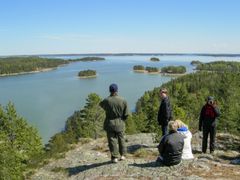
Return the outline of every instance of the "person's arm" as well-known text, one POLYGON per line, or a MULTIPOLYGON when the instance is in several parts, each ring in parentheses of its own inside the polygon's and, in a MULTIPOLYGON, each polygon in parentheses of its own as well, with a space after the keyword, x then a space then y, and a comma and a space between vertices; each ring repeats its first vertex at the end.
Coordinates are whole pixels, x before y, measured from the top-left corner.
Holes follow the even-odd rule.
POLYGON ((170 120, 172 117, 171 118, 172 115, 170 102, 169 98, 167 98, 166 103, 166 119, 170 120))
POLYGON ((99 103, 100 107, 103 107, 101 108, 105 109, 105 99, 103 100, 99 103))
POLYGON ((160 110, 161 104, 159 107, 157 118, 159 126, 160 124, 161 126, 161 114, 160 110))
POLYGON ((204 110, 204 106, 201 110, 199 120, 199 131, 203 130, 202 129, 203 116, 204 110))
POLYGON ((166 135, 165 136, 164 135, 160 141, 159 145, 157 146, 158 148, 159 153, 161 156, 164 150, 165 145, 165 141, 166 135))
POLYGON ((169 117, 168 113, 169 115, 168 108, 168 102, 167 101, 169 100, 165 99, 162 101, 162 112, 160 112, 164 114, 163 115, 164 119, 168 119, 168 115, 169 117))
POLYGON ((128 106, 126 101, 124 101, 124 107, 122 119, 125 120, 126 120, 129 115, 129 111, 128 106))
POLYGON ((213 106, 215 114, 215 116, 216 118, 220 116, 221 113, 220 112, 219 108, 217 106, 213 106))

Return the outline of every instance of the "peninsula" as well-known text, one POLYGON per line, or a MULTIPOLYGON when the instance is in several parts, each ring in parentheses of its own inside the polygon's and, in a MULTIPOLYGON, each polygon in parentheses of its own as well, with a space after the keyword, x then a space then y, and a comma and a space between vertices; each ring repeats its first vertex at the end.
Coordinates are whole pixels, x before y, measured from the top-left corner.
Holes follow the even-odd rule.
POLYGON ((18 75, 32 73, 42 72, 52 70, 57 68, 58 66, 68 64, 69 62, 65 60, 53 58, 43 58, 35 56, 21 57, 15 57, 14 56, 10 57, 0 58, 0 76, 5 76, 18 75))

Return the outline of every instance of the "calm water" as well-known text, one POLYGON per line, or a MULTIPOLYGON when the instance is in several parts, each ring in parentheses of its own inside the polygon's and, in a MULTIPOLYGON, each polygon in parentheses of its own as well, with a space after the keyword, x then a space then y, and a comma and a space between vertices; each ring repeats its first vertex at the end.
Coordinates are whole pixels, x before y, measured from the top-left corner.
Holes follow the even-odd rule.
MULTIPOLYGON (((0 104, 5 106, 10 100, 14 103, 19 114, 28 120, 28 122, 38 129, 45 144, 51 136, 63 129, 66 119, 76 110, 78 110, 84 106, 88 94, 94 92, 98 94, 103 98, 108 96, 108 86, 113 82, 118 84, 119 88, 119 95, 125 97, 131 109, 134 110, 136 101, 142 96, 145 91, 150 90, 170 80, 171 78, 166 76, 135 73, 132 70, 132 66, 140 64, 146 66, 154 66, 161 67, 171 65, 183 65, 187 67, 188 72, 191 72, 193 67, 189 64, 193 60, 198 60, 206 62, 217 60, 222 60, 223 58, 190 56, 159 56, 161 62, 149 62, 150 56, 106 56, 106 61, 90 62, 78 62, 70 64, 53 71, 24 75, 0 78, 0 104), (79 79, 77 76, 78 72, 87 69, 95 69, 98 75, 97 78, 91 79, 79 79)), ((75 56, 60 57, 66 59, 73 58, 79 58, 75 56)), ((226 60, 239 60, 240 58, 224 58, 226 60)))

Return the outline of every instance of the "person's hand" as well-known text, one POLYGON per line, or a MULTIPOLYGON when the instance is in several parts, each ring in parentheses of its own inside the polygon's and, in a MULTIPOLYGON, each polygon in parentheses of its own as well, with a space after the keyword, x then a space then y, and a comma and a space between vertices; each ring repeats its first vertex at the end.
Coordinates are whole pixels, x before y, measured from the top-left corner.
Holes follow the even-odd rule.
POLYGON ((215 108, 216 106, 217 108, 217 102, 215 100, 211 105, 215 108))

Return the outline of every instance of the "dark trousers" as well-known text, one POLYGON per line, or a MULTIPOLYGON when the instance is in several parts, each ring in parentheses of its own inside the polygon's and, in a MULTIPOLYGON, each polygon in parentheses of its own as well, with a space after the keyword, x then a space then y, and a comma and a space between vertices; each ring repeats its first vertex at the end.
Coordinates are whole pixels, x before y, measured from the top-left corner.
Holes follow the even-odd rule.
POLYGON ((168 125, 161 125, 162 131, 162 136, 163 136, 168 134, 168 125))
POLYGON ((216 127, 212 126, 205 126, 207 127, 203 127, 203 132, 202 147, 202 152, 205 153, 206 153, 207 149, 208 136, 210 133, 210 152, 213 152, 215 149, 215 141, 216 131, 216 127))
POLYGON ((124 136, 124 132, 117 132, 111 131, 107 131, 107 135, 109 148, 111 153, 111 157, 113 158, 117 158, 119 154, 119 152, 121 156, 125 154, 126 154, 126 149, 124 136))

